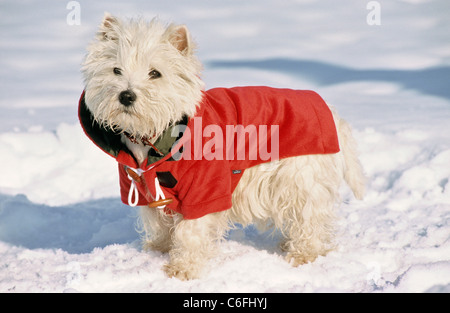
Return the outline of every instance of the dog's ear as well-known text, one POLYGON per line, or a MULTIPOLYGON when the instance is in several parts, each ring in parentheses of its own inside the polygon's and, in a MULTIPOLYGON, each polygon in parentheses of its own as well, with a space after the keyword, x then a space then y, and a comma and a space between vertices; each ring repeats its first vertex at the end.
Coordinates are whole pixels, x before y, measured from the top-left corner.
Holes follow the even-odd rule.
POLYGON ((169 41, 182 55, 187 56, 193 53, 193 44, 191 39, 190 34, 186 26, 182 25, 176 26, 175 25, 170 27, 167 31, 169 32, 169 41))
POLYGON ((107 12, 105 12, 104 17, 101 24, 99 29, 98 36, 100 40, 117 40, 118 37, 116 33, 116 28, 119 24, 119 20, 118 19, 107 12))

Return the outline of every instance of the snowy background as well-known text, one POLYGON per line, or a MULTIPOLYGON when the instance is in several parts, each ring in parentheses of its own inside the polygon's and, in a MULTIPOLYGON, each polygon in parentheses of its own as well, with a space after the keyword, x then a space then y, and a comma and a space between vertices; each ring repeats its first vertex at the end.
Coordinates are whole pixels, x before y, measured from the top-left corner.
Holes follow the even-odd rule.
POLYGON ((45 0, 35 1, 1 0, 0 8, 0 292, 377 292, 450 292, 450 2, 446 0, 379 0, 381 25, 368 25, 368 0, 336 0, 160 1, 80 1, 80 26, 67 22, 69 1, 45 0), (83 134, 77 120, 77 102, 83 87, 80 66, 87 44, 93 37, 104 11, 130 17, 140 14, 148 18, 158 15, 163 20, 187 24, 199 46, 198 54, 205 66, 203 77, 208 88, 221 86, 258 85, 316 90, 353 125, 364 167, 369 179, 367 197, 363 202, 354 200, 347 189, 343 188, 338 237, 339 248, 309 264, 294 269, 285 262, 275 239, 256 232, 252 227, 233 231, 221 246, 222 254, 211 261, 215 268, 200 279, 187 282, 167 278, 160 267, 169 260, 167 255, 141 251, 135 227, 136 211, 120 203, 115 161, 96 148, 83 134))

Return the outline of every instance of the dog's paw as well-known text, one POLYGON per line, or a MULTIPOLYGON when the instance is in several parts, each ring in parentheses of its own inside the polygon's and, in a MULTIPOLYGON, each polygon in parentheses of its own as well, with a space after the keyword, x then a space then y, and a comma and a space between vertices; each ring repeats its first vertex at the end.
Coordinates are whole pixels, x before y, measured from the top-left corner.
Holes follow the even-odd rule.
POLYGON ((173 277, 183 281, 196 279, 199 278, 199 272, 179 265, 170 263, 165 265, 163 269, 166 274, 169 278, 173 277))
POLYGON ((316 254, 309 254, 311 255, 306 254, 302 254, 294 253, 291 252, 286 255, 286 261, 294 267, 296 267, 309 263, 313 262, 319 256, 316 254))

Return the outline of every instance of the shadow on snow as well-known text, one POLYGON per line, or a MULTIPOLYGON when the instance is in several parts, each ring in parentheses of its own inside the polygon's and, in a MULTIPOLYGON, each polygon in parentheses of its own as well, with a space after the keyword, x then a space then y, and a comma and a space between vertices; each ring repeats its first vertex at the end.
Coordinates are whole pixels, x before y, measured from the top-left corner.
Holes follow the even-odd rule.
MULTIPOLYGON (((113 244, 124 244, 140 241, 139 235, 136 230, 136 221, 138 214, 138 209, 129 207, 121 203, 120 198, 109 198, 63 206, 51 206, 30 202, 25 195, 12 196, 0 194, 0 241, 30 249, 61 249, 69 253, 88 253, 97 247, 103 247, 113 244)), ((258 249, 263 249, 273 253, 281 253, 278 247, 279 235, 274 237, 270 236, 271 232, 259 232, 255 227, 251 226, 245 228, 236 224, 236 228, 230 231, 227 238, 258 249)))
POLYGON ((278 72, 295 76, 300 76, 311 80, 320 85, 330 85, 355 81, 377 81, 397 83, 408 89, 413 89, 423 93, 450 99, 450 90, 449 86, 450 76, 450 67, 436 67, 418 70, 400 70, 378 69, 354 69, 316 61, 279 58, 273 58, 262 60, 213 60, 206 64, 212 68, 248 68, 278 72))
POLYGON ((89 253, 96 247, 102 247, 112 244, 123 244, 132 242, 139 239, 135 226, 137 212, 122 204, 119 199, 104 199, 64 206, 50 206, 31 202, 23 195, 12 196, 0 194, 0 241, 31 249, 46 248, 62 249, 70 253, 89 253))

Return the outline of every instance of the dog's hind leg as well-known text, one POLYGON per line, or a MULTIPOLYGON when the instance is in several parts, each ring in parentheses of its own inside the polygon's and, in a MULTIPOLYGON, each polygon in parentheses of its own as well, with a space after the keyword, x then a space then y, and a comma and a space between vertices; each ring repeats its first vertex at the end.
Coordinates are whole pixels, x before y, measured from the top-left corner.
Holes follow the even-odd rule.
POLYGON ((314 261, 320 255, 324 255, 333 248, 332 242, 334 230, 333 223, 334 219, 334 215, 332 211, 333 203, 324 203, 324 199, 316 199, 310 196, 305 202, 302 208, 292 215, 295 215, 285 220, 285 224, 282 232, 285 238, 281 245, 282 249, 287 252, 286 258, 288 262, 291 262, 293 266, 297 266, 314 261))
POLYGON ((282 204, 278 209, 280 214, 276 219, 276 223, 283 233, 285 240, 280 247, 287 252, 286 258, 295 266, 314 261, 320 255, 325 255, 333 246, 335 216, 334 211, 335 205, 339 198, 338 191, 342 176, 338 161, 341 156, 333 155, 315 155, 294 158, 284 164, 284 168, 278 169, 277 178, 281 179, 291 172, 289 181, 285 179, 283 188, 278 188, 277 203, 282 204))

